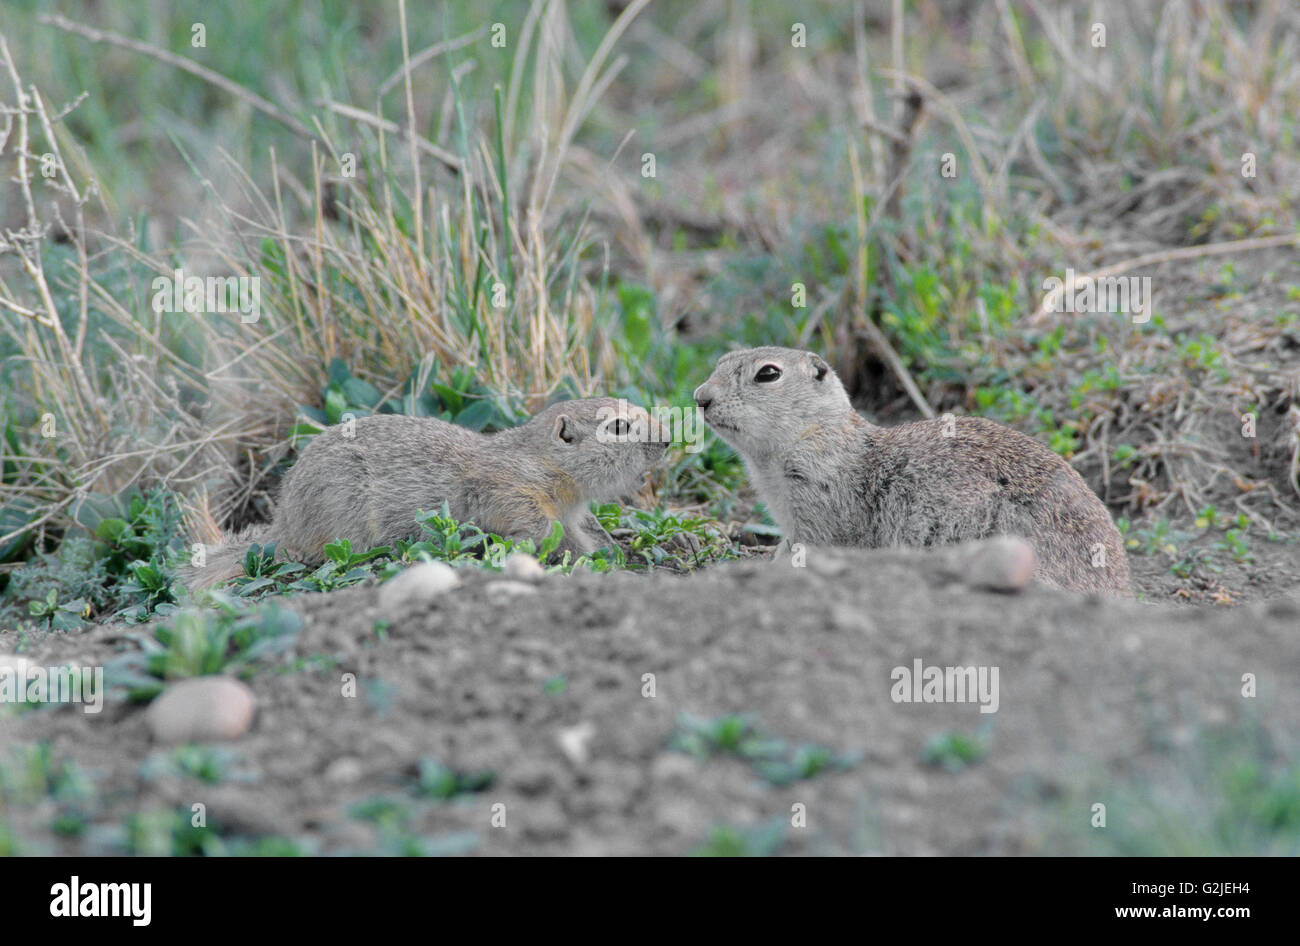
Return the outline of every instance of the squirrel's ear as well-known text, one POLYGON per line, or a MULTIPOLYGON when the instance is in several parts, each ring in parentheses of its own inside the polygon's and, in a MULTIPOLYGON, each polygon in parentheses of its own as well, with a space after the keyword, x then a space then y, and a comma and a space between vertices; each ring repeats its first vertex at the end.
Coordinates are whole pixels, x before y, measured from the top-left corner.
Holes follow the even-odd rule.
POLYGON ((556 419, 553 428, 553 436, 560 441, 567 444, 573 443, 576 438, 576 430, 570 418, 564 414, 559 414, 556 419))
POLYGON ((809 365, 815 381, 822 381, 830 371, 829 365, 822 358, 815 354, 809 354, 809 365))

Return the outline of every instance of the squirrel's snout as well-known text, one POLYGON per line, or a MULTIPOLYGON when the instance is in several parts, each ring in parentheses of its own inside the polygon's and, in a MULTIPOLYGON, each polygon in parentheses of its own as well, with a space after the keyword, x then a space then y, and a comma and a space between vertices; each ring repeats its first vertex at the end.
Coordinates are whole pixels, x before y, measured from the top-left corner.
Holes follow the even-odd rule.
POLYGON ((696 403, 702 411, 707 410, 713 401, 713 395, 707 388, 707 383, 696 388, 693 395, 696 403))

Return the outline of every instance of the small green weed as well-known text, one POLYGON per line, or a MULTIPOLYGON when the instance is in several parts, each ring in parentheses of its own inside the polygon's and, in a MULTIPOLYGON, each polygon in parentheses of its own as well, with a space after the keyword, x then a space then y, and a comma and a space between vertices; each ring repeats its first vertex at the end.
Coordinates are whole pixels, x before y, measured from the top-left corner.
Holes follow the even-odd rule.
POLYGON ((952 731, 936 735, 927 744, 922 753, 922 760, 925 764, 942 767, 951 772, 956 773, 983 760, 989 751, 990 741, 987 733, 979 732, 968 734, 952 731))
POLYGON ((841 754, 814 744, 801 745, 792 749, 786 742, 766 734, 757 728, 753 716, 748 714, 732 714, 712 719, 701 719, 683 713, 677 730, 670 739, 670 747, 703 759, 719 755, 732 755, 750 763, 759 774, 774 785, 784 785, 830 772, 843 771, 857 764, 861 756, 854 754, 841 754))

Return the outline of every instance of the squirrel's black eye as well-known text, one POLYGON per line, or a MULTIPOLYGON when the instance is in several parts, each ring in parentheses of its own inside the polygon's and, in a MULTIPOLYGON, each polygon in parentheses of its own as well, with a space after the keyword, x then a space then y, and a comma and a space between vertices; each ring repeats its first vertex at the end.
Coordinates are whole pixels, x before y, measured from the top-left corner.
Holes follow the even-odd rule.
POLYGON ((759 383, 772 382, 780 378, 782 373, 780 368, 775 365, 769 364, 761 367, 755 376, 754 380, 759 383))
POLYGON ((628 421, 622 418, 618 418, 611 423, 609 429, 614 436, 623 436, 628 433, 630 429, 630 425, 628 421))

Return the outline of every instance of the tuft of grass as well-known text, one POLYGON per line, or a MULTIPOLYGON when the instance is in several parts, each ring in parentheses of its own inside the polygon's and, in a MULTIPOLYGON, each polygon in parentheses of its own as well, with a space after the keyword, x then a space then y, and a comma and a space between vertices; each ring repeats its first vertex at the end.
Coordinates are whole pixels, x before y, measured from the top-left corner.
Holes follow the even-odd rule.
POLYGON ((669 741, 669 747, 703 759, 721 755, 730 755, 750 763, 759 774, 773 785, 784 785, 828 773, 848 770, 860 761, 860 754, 835 752, 825 747, 809 744, 792 748, 784 741, 766 734, 757 727, 755 719, 749 714, 732 714, 712 719, 701 719, 684 713, 669 741))
MULTIPOLYGON (((287 164, 271 156, 262 186, 231 158, 225 168, 197 167, 179 137, 172 144, 192 170, 192 239, 160 253, 109 216, 98 229, 87 226, 97 195, 93 168, 66 153, 77 135, 76 109, 63 115, 22 82, 8 46, 0 43, 0 82, 15 120, 1 157, 17 159, 13 196, 28 218, 0 250, 16 277, 0 279, 0 342, 4 387, 0 448, 0 552, 33 547, 74 528, 73 501, 91 491, 111 496, 137 481, 163 483, 186 493, 206 517, 220 524, 266 490, 296 416, 306 426, 350 406, 376 410, 392 401, 423 409, 432 397, 468 426, 539 409, 552 397, 590 395, 614 364, 595 273, 600 267, 581 193, 557 185, 569 161, 574 136, 608 82, 613 42, 645 5, 639 0, 609 28, 560 109, 530 105, 518 92, 526 62, 544 75, 568 69, 567 51, 544 38, 561 28, 558 8, 546 30, 526 30, 490 115, 475 111, 450 64, 434 97, 446 97, 449 151, 418 132, 394 133, 381 103, 373 112, 324 102, 307 160, 287 164), (253 280, 259 288, 257 312, 158 311, 155 281, 180 270, 194 275, 253 280), (63 221, 39 216, 47 205, 33 194, 47 185, 66 198, 63 221), (50 155, 57 177, 47 182, 31 155, 50 155)), ((404 113, 426 112, 408 93, 404 113)), ((406 34, 396 52, 409 63, 406 34)))

